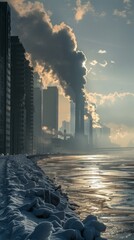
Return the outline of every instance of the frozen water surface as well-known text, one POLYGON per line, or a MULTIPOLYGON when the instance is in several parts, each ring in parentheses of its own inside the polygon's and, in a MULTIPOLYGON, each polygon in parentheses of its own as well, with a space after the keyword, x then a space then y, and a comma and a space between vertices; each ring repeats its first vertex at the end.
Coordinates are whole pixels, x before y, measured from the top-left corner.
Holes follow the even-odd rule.
POLYGON ((102 240, 105 238, 101 238, 101 232, 104 232, 106 228, 104 224, 98 221, 96 216, 88 215, 82 222, 74 211, 72 211, 71 206, 65 194, 61 192, 60 186, 56 186, 48 177, 35 163, 33 157, 27 157, 24 155, 18 155, 14 156, 0 156, 0 240, 71 240, 102 240))
POLYGON ((69 199, 77 205, 76 211, 79 215, 82 220, 89 214, 95 214, 99 219, 107 225, 107 230, 104 236, 111 240, 122 240, 120 239, 134 240, 134 149, 123 149, 119 151, 111 150, 104 154, 71 156, 62 156, 52 157, 38 162, 42 169, 44 169, 50 177, 55 179, 69 195, 69 199))

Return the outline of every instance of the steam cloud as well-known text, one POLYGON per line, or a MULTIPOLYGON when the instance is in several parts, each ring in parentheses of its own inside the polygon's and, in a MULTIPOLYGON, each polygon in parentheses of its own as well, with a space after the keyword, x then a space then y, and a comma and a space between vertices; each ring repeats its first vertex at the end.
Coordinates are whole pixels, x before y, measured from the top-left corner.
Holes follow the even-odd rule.
MULTIPOLYGON (((7 0, 13 8, 14 16, 16 24, 16 28, 14 30, 19 36, 29 54, 25 54, 34 68, 34 71, 38 73, 43 84, 45 88, 49 85, 56 84, 60 89, 61 93, 61 86, 66 96, 70 96, 71 99, 75 102, 76 96, 81 95, 85 102, 86 100, 86 96, 84 90, 85 78, 87 71, 85 64, 86 58, 83 52, 77 50, 77 43, 75 35, 70 27, 63 22, 59 25, 53 25, 50 19, 49 13, 45 9, 43 4, 37 1, 29 2, 31 1, 23 0, 18 1, 16 0, 7 0)), ((99 117, 93 105, 90 100, 87 104, 86 115, 91 114, 93 119, 94 125, 99 121, 99 117)))
POLYGON ((17 0, 9 0, 9 2, 12 6, 16 13, 16 30, 28 52, 32 54, 31 56, 32 62, 34 67, 39 73, 42 78, 43 82, 51 82, 56 80, 61 85, 64 90, 66 95, 69 95, 72 100, 75 101, 75 93, 83 93, 84 86, 85 82, 86 68, 83 63, 86 61, 85 55, 81 52, 77 50, 77 43, 74 32, 69 26, 62 22, 60 25, 53 26, 50 19, 49 15, 42 4, 37 1, 33 2, 22 0, 18 2, 17 0))
POLYGON ((105 95, 97 93, 90 93, 92 92, 88 93, 85 89, 84 91, 85 95, 88 103, 89 102, 91 103, 100 106, 98 105, 110 104, 115 102, 119 99, 122 100, 126 97, 134 97, 134 93, 130 92, 126 92, 120 93, 118 92, 110 93, 107 95, 105 95))

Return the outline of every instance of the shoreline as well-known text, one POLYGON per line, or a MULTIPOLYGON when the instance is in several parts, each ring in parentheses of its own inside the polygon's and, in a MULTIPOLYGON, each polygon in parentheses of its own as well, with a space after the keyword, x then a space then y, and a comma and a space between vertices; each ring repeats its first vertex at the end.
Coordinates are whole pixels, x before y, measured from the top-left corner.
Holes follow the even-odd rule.
POLYGON ((57 240, 61 239, 67 240, 72 239, 81 240, 85 239, 98 240, 105 240, 101 236, 101 232, 105 231, 106 227, 103 223, 98 222, 96 217, 91 215, 87 216, 82 222, 71 208, 66 195, 62 193, 60 187, 55 186, 53 181, 37 166, 36 161, 23 155, 17 155, 15 156, 5 156, 0 157, 1 171, 1 193, 0 200, 1 204, 0 211, 0 226, 1 224, 0 238, 6 240, 10 239, 13 240, 49 240, 57 240))

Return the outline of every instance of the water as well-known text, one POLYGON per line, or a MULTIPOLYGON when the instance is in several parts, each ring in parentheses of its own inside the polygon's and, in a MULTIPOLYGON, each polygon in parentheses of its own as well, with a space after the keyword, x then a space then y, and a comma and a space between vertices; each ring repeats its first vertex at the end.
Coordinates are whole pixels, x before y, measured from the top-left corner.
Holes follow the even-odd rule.
POLYGON ((46 160, 46 159, 39 161, 39 164, 44 171, 52 178, 61 185, 65 192, 67 192, 71 202, 75 202, 79 207, 75 210, 80 217, 82 219, 89 214, 93 214, 97 216, 100 221, 104 222, 107 226, 107 230, 104 236, 111 240, 120 240, 125 239, 130 240, 134 240, 134 151, 129 149, 129 150, 114 151, 110 151, 104 154, 85 155, 73 156, 56 156, 46 160))

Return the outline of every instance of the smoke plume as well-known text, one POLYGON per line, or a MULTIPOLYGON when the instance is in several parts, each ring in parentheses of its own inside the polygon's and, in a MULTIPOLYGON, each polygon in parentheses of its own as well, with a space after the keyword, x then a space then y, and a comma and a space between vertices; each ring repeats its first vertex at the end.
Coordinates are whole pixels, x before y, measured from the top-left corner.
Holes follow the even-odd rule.
POLYGON ((77 50, 77 43, 75 35, 70 27, 63 22, 59 25, 53 25, 51 21, 48 13, 45 9, 43 4, 37 1, 33 2, 23 0, 19 1, 15 0, 9 0, 9 2, 12 6, 16 14, 16 31, 28 52, 31 53, 31 57, 34 68, 38 71, 39 70, 39 74, 43 76, 42 81, 48 84, 50 78, 51 83, 53 78, 55 80, 61 85, 64 90, 66 95, 69 95, 71 99, 75 100, 76 93, 83 93, 84 86, 85 82, 86 68, 83 63, 86 61, 85 54, 84 56, 83 52, 77 50))

